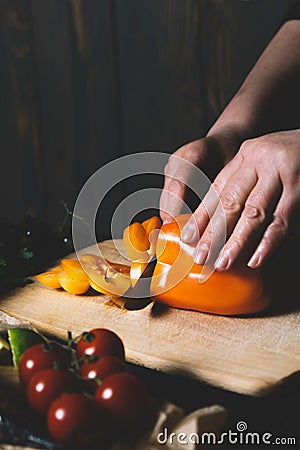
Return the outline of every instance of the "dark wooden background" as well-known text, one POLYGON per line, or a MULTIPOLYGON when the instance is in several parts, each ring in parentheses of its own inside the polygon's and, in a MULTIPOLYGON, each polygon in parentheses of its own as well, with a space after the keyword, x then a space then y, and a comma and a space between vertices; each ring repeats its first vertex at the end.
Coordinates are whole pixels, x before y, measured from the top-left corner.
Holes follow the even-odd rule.
POLYGON ((162 151, 171 152, 183 144, 203 135, 232 96, 255 61, 282 21, 291 2, 286 0, 31 0, 0 0, 0 150, 1 154, 0 175, 0 187, 1 197, 0 220, 18 221, 27 210, 56 228, 64 218, 63 200, 72 210, 75 199, 83 184, 93 172, 107 162, 121 155, 142 151, 162 151))

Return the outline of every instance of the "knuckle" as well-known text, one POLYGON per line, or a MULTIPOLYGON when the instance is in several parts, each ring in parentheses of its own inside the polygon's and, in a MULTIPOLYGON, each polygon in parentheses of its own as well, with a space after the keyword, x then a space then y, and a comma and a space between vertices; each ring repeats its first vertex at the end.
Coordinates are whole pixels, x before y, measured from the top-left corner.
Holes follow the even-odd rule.
POLYGON ((237 199, 235 195, 230 193, 225 193, 221 198, 221 203, 225 213, 236 213, 240 211, 241 209, 241 204, 237 199))
POLYGON ((221 175, 218 175, 214 181, 211 185, 209 191, 210 189, 210 192, 218 195, 219 197, 221 193, 223 188, 223 180, 221 175))
POLYGON ((177 159, 175 158, 179 158, 187 160, 192 159, 195 153, 195 148, 192 142, 187 144, 186 144, 178 149, 170 156, 169 161, 172 161, 177 159))
POLYGON ((171 178, 169 181, 168 186, 168 191, 169 191, 173 193, 178 193, 183 191, 184 187, 183 183, 179 180, 175 178, 171 178))
POLYGON ((238 237, 236 236, 232 236, 230 244, 230 248, 229 246, 228 251, 229 256, 233 256, 242 252, 245 247, 247 243, 247 240, 240 235, 238 237))
POLYGON ((274 232, 277 234, 286 234, 288 230, 289 226, 288 220, 284 216, 277 214, 276 216, 276 213, 273 217, 273 220, 269 227, 270 232, 274 232))
POLYGON ((215 234, 213 228, 210 226, 208 226, 205 231, 204 235, 201 238, 201 245, 210 246, 212 241, 214 238, 215 234))
POLYGON ((273 220, 266 230, 263 236, 260 246, 263 248, 272 248, 273 246, 278 244, 278 241, 281 241, 287 233, 287 231, 289 227, 287 220, 285 219, 281 216, 274 216, 273 220))
POLYGON ((177 155, 189 161, 193 161, 195 157, 195 146, 191 143, 190 143, 181 148, 180 154, 177 155))
POLYGON ((208 225, 205 231, 205 232, 202 236, 200 241, 201 245, 204 245, 208 247, 212 250, 214 248, 220 247, 224 245, 225 241, 222 231, 215 227, 208 225))
POLYGON ((194 216, 196 220, 198 223, 203 222, 205 221, 206 223, 209 222, 210 218, 210 216, 207 208, 203 202, 202 202, 196 211, 195 210, 194 216))
POLYGON ((244 214, 246 218, 251 220, 253 219, 259 222, 264 222, 266 219, 267 214, 264 208, 258 205, 247 203, 246 202, 244 210, 244 214))
POLYGON ((240 148, 240 152, 243 159, 248 160, 250 156, 252 160, 264 160, 266 156, 266 153, 269 153, 269 146, 267 142, 266 142, 261 138, 253 138, 255 139, 250 139, 243 142, 240 148))
POLYGON ((180 175, 181 172, 189 167, 189 163, 196 164, 198 161, 198 153, 196 150, 195 144, 192 142, 185 145, 177 150, 169 156, 167 163, 164 168, 164 175, 168 176, 172 176, 176 174, 180 175))
POLYGON ((255 143, 255 139, 248 139, 244 141, 243 141, 242 145, 241 143, 240 151, 242 154, 243 155, 249 151, 249 150, 253 148, 253 144, 255 143))
POLYGON ((273 245, 272 233, 271 235, 270 230, 271 229, 267 229, 267 230, 263 236, 259 245, 260 249, 260 252, 264 251, 262 250, 266 251, 266 249, 271 249, 273 245))

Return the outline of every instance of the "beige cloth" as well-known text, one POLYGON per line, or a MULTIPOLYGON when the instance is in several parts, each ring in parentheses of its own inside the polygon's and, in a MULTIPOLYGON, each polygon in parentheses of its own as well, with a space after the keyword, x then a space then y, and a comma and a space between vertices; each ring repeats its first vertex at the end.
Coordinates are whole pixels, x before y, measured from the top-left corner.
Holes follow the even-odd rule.
POLYGON ((0 450, 37 450, 32 448, 27 447, 13 446, 15 445, 5 444, 0 444, 0 450))

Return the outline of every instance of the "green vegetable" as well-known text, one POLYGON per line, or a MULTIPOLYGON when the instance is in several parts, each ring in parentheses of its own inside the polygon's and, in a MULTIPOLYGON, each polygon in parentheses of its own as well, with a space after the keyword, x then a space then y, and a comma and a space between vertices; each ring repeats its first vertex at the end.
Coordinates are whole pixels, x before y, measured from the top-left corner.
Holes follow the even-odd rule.
POLYGON ((41 220, 27 215, 18 223, 6 223, 0 222, 0 294, 8 292, 14 288, 24 286, 31 281, 29 277, 37 273, 45 271, 50 264, 65 255, 70 253, 74 250, 71 235, 71 222, 72 214, 68 209, 66 205, 64 205, 67 215, 61 228, 56 231, 52 230, 48 225, 41 220))
POLYGON ((42 336, 32 330, 24 328, 13 328, 8 330, 8 336, 11 350, 12 354, 13 363, 15 367, 18 367, 18 363, 21 355, 25 351, 30 347, 37 344, 44 342, 44 340, 42 336))
POLYGON ((10 346, 8 342, 3 338, 0 335, 0 351, 5 350, 10 351, 10 346))
POLYGON ((10 346, 8 342, 3 338, 0 335, 0 364, 2 365, 4 361, 8 360, 7 359, 10 355, 10 346))

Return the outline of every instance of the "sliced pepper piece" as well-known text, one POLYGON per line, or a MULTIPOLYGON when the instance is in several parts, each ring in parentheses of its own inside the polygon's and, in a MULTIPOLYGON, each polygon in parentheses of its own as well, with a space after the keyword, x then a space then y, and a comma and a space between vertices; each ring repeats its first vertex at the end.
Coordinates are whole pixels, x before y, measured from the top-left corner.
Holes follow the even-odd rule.
POLYGON ((62 288, 66 291, 70 293, 78 295, 86 293, 90 287, 89 281, 88 280, 84 281, 80 281, 77 279, 71 278, 68 274, 63 271, 59 274, 59 281, 62 288))
POLYGON ((62 271, 62 266, 60 266, 54 268, 50 270, 39 274, 34 277, 34 278, 42 284, 50 288, 55 289, 61 288, 59 277, 62 271))
POLYGON ((84 282, 88 282, 88 277, 79 261, 78 260, 68 259, 62 259, 61 261, 62 267, 64 271, 69 277, 74 279, 75 280, 84 282))
POLYGON ((103 294, 115 297, 120 297, 129 289, 131 284, 130 279, 130 266, 125 265, 112 262, 93 254, 87 254, 81 256, 80 261, 84 268, 87 274, 90 285, 93 289, 103 294))

